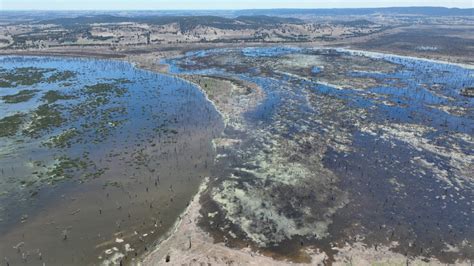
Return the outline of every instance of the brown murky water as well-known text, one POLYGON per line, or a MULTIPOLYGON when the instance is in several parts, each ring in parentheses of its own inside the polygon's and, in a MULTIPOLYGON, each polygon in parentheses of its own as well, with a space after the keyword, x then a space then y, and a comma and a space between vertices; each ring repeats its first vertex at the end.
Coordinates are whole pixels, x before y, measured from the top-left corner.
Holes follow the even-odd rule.
POLYGON ((217 113, 198 88, 182 80, 136 69, 127 63, 110 61, 65 59, 32 57, 0 57, 2 70, 0 78, 13 80, 9 85, 0 89, 0 96, 15 94, 33 86, 37 91, 35 97, 23 101, 7 103, 8 96, 0 104, 0 113, 3 119, 18 113, 22 115, 21 124, 13 133, 1 137, 0 177, 0 243, 1 265, 87 265, 114 262, 131 262, 167 233, 196 192, 203 177, 208 175, 215 155, 210 141, 220 130, 222 123, 217 113), (67 70, 75 74, 54 79, 50 77, 67 70), (37 79, 33 84, 26 84, 24 72, 37 79), (45 97, 49 91, 59 92, 62 96, 51 99, 45 97), (46 114, 37 112, 43 104, 48 108, 46 114), (34 120, 44 122, 34 128, 34 120))

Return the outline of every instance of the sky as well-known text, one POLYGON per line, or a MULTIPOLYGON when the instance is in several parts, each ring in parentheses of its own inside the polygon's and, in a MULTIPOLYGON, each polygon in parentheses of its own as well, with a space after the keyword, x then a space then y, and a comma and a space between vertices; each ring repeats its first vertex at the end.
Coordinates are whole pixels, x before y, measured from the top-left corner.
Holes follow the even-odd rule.
POLYGON ((474 0, 0 0, 0 10, 172 10, 185 9, 189 10, 198 9, 249 9, 272 8, 342 8, 365 7, 381 7, 404 6, 438 6, 449 7, 474 8, 474 0))

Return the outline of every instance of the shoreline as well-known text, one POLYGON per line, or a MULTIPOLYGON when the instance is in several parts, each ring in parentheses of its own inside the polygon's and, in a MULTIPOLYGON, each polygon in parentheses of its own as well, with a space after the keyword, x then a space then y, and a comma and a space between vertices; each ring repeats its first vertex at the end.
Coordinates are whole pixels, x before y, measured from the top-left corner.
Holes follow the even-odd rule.
MULTIPOLYGON (((470 61, 460 61, 460 58, 442 54, 421 54, 416 51, 409 51, 402 52, 398 50, 379 48, 369 48, 365 49, 359 45, 360 39, 332 42, 316 41, 306 42, 285 42, 265 43, 257 42, 235 43, 184 43, 174 46, 167 45, 155 46, 147 46, 123 47, 119 50, 112 50, 111 47, 95 46, 79 48, 75 47, 57 47, 38 49, 20 50, 22 49, 0 49, 0 56, 10 56, 14 55, 23 56, 42 56, 73 57, 87 58, 121 60, 131 63, 140 63, 140 67, 149 69, 150 65, 144 64, 146 62, 136 59, 142 57, 147 57, 159 54, 165 59, 179 55, 183 55, 189 51, 225 48, 258 47, 263 47, 284 46, 306 48, 317 47, 331 49, 342 49, 347 51, 360 52, 368 54, 382 54, 390 56, 394 56, 410 58, 441 63, 474 68, 470 61)), ((167 73, 167 71, 162 69, 150 68, 161 73, 167 73)))
POLYGON ((191 200, 186 208, 179 216, 175 223, 172 227, 166 234, 156 241, 155 248, 151 251, 149 251, 141 256, 140 260, 136 265, 142 265, 143 261, 150 259, 153 254, 159 250, 162 245, 170 241, 178 231, 184 220, 184 219, 195 207, 196 202, 199 202, 199 199, 203 191, 206 189, 209 182, 209 178, 207 176, 201 183, 199 187, 198 191, 191 200))

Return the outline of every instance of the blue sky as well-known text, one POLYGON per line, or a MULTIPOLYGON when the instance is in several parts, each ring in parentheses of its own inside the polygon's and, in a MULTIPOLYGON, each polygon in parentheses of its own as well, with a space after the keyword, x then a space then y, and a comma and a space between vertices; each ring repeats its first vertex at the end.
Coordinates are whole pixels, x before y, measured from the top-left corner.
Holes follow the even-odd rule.
POLYGON ((376 7, 399 6, 438 6, 453 7, 472 8, 474 0, 0 0, 0 10, 84 10, 88 9, 105 10, 148 10, 152 9, 157 10, 190 9, 238 9, 261 8, 331 8, 354 7, 376 7))

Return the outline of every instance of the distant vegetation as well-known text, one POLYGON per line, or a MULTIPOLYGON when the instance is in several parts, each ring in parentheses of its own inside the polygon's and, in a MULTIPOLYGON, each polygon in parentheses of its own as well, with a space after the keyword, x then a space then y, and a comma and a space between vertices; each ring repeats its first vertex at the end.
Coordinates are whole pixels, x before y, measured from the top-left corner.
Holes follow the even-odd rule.
POLYGON ((59 18, 47 20, 43 20, 37 23, 40 24, 53 24, 62 26, 66 28, 75 28, 75 27, 101 23, 117 23, 128 22, 143 23, 155 25, 165 25, 173 23, 178 23, 182 32, 187 32, 192 30, 199 26, 205 26, 223 29, 254 29, 259 27, 270 26, 286 23, 297 23, 302 25, 303 21, 299 19, 291 18, 272 17, 263 15, 253 16, 242 16, 235 18, 228 18, 216 16, 164 16, 126 17, 107 15, 98 15, 96 16, 81 16, 73 18, 59 18))

